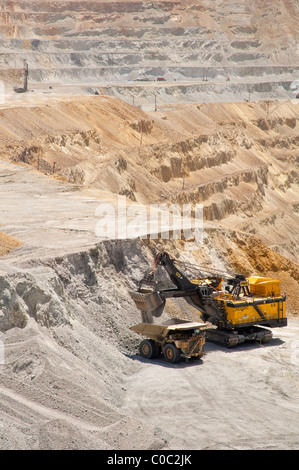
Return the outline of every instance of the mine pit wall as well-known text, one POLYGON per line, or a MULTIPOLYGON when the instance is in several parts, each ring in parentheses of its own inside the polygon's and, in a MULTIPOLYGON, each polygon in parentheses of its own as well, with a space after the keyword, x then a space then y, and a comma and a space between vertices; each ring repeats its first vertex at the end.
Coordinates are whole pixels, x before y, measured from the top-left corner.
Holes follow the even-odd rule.
POLYGON ((75 319, 86 325, 90 322, 95 324, 100 336, 105 337, 105 327, 109 327, 109 322, 115 323, 116 329, 110 332, 114 339, 120 342, 123 348, 127 348, 128 327, 138 319, 127 289, 136 283, 148 267, 148 262, 142 249, 137 241, 107 241, 88 251, 68 255, 60 258, 44 260, 43 262, 31 261, 24 272, 23 266, 19 272, 16 267, 16 273, 0 277, 0 289, 2 293, 0 301, 0 331, 3 332, 15 327, 20 328, 26 327, 29 319, 33 319, 42 326, 49 328, 65 325, 70 326, 75 319))
POLYGON ((131 104, 134 100, 135 105, 150 107, 150 111, 155 109, 155 103, 153 93, 156 95, 156 109, 163 109, 163 105, 170 104, 189 103, 206 103, 219 102, 252 101, 275 99, 290 99, 295 98, 297 88, 294 89, 293 80, 279 81, 265 81, 257 83, 251 82, 232 83, 234 82, 212 83, 206 82, 202 84, 187 84, 181 83, 176 85, 172 84, 168 86, 160 86, 150 90, 146 87, 138 86, 122 86, 114 85, 110 86, 104 85, 102 88, 106 95, 115 96, 131 104))
POLYGON ((204 220, 210 221, 215 220, 219 221, 227 216, 241 211, 250 216, 249 212, 257 212, 263 208, 263 198, 268 181, 268 168, 266 165, 262 167, 240 171, 235 174, 229 175, 210 183, 199 185, 196 189, 182 192, 172 198, 172 202, 182 204, 186 204, 190 203, 195 204, 204 204, 203 212, 204 220), (251 188, 249 191, 251 198, 247 198, 246 202, 242 201, 242 198, 235 199, 226 194, 230 186, 238 187, 241 183, 250 184, 251 188), (221 195, 221 199, 209 204, 207 200, 218 194, 221 195))
MULTIPOLYGON (((187 136, 176 141, 160 141, 139 146, 128 141, 121 154, 113 154, 109 159, 109 177, 103 171, 94 176, 94 183, 106 181, 107 189, 127 196, 134 202, 143 194, 144 188, 135 176, 137 167, 146 179, 150 191, 149 198, 165 190, 170 202, 182 204, 187 203, 204 205, 204 219, 208 221, 221 221, 226 217, 237 213, 251 217, 262 211, 267 203, 267 191, 272 187, 279 189, 279 197, 284 205, 283 194, 293 185, 298 184, 298 174, 295 163, 298 140, 296 133, 297 119, 294 115, 295 108, 292 104, 292 112, 275 116, 271 111, 267 116, 267 109, 280 107, 280 102, 265 102, 260 104, 238 104, 238 109, 259 113, 248 119, 239 114, 235 120, 219 121, 215 129, 201 128, 192 136, 187 136)), ((100 162, 104 140, 100 127, 95 129, 70 131, 58 129, 54 135, 47 135, 47 129, 38 132, 36 137, 24 142, 18 142, 14 145, 4 144, 3 153, 13 161, 29 164, 48 174, 53 174, 53 160, 58 161, 54 171, 75 184, 89 185, 88 176, 93 170, 93 161, 84 167, 84 157, 95 155, 100 162)), ((154 114, 135 114, 149 119, 142 119, 144 132, 151 140, 151 131, 161 122, 150 119, 154 114)), ((209 118, 209 113, 217 112, 217 106, 204 108, 199 105, 188 109, 195 111, 196 117, 195 125, 201 123, 201 109, 209 118)), ((131 129, 140 133, 140 119, 124 122, 131 136, 131 129)), ((8 109, 4 111, 7 119, 11 119, 15 111, 8 109)), ((94 98, 90 98, 93 104, 92 111, 99 113, 94 98)), ((138 108, 130 106, 127 110, 142 113, 138 108)), ((118 100, 111 99, 111 106, 118 100)), ((42 107, 34 111, 46 111, 42 107)), ((147 199, 147 204, 154 201, 147 199)))
MULTIPOLYGON (((125 75, 130 72, 130 68, 124 68, 116 79, 114 74, 101 69, 84 67, 71 69, 59 69, 51 68, 48 72, 43 69, 30 71, 29 87, 33 92, 39 90, 39 84, 44 84, 54 92, 59 91, 59 87, 71 84, 80 86, 84 93, 89 94, 98 93, 117 97, 132 105, 133 101, 136 106, 145 106, 151 110, 155 109, 154 95, 156 95, 156 108, 158 109, 167 104, 192 103, 230 102, 239 101, 253 101, 274 99, 295 99, 298 89, 294 84, 299 75, 294 75, 293 79, 280 80, 276 78, 272 80, 246 79, 238 78, 238 82, 225 82, 223 76, 217 83, 209 82, 184 84, 184 81, 190 81, 188 77, 177 78, 179 83, 170 83, 165 86, 153 84, 151 89, 141 85, 135 86, 129 82, 125 85, 118 85, 114 82, 128 81, 125 75), (82 88, 83 82, 86 86, 82 88), (109 82, 114 84, 109 86, 109 82)), ((0 78, 4 79, 6 95, 12 94, 12 86, 16 86, 16 71, 4 71, 0 78)))
MULTIPOLYGON (((165 443, 165 437, 147 423, 126 417, 121 410, 125 394, 127 376, 139 370, 140 365, 136 357, 141 337, 130 330, 130 326, 141 322, 141 316, 127 291, 136 288, 143 275, 151 269, 154 257, 158 250, 165 249, 176 258, 197 265, 204 262, 227 273, 232 272, 242 272, 246 275, 271 273, 283 282, 283 288, 287 295, 287 315, 298 313, 297 290, 299 275, 298 265, 280 256, 256 238, 238 232, 212 228, 205 231, 203 246, 191 252, 186 242, 184 248, 181 241, 142 241, 136 240, 106 241, 89 250, 41 261, 35 260, 18 267, 14 265, 14 273, 5 275, 1 270, 0 283, 0 338, 5 347, 5 363, 0 369, 2 406, 1 410, 6 428, 2 443, 10 446, 12 439, 18 449, 57 449, 57 429, 65 434, 59 448, 128 449, 128 442, 133 443, 137 433, 144 437, 138 444, 139 449, 162 448, 165 443), (15 413, 20 413, 21 418, 16 422, 15 413), (2 391, 6 388, 10 390, 8 396, 2 391), (22 439, 24 434, 35 439, 22 439)), ((175 317, 193 321, 201 321, 198 311, 179 298, 177 302, 169 299, 160 320, 175 317)), ((163 269, 157 272, 157 280, 161 287, 170 287, 171 282, 163 269)))
POLYGON ((120 409, 124 399, 126 377, 139 369, 139 362, 133 360, 138 348, 139 340, 129 327, 140 322, 140 315, 127 292, 135 284, 150 265, 143 248, 135 241, 103 242, 93 249, 43 261, 34 260, 19 268, 14 265, 14 273, 5 275, 1 269, 0 282, 0 338, 4 351, 4 361, 0 367, 1 390, 1 416, 5 432, 1 433, 1 448, 36 449, 124 449, 136 436, 136 432, 144 436, 138 442, 139 449, 160 448, 164 442, 160 434, 150 425, 126 416, 120 409), (62 436, 62 442, 57 442, 57 436, 62 436))
MULTIPOLYGON (((285 273, 297 283, 299 279, 298 265, 270 249, 255 236, 234 231, 205 227, 203 245, 196 250, 190 250, 186 241, 183 251, 181 242, 174 240, 125 240, 105 241, 90 250, 42 261, 32 261, 19 269, 15 267, 15 273, 0 276, 0 332, 5 332, 13 328, 24 329, 33 319, 38 325, 54 330, 62 326, 72 328, 73 322, 80 322, 84 328, 90 328, 103 340, 107 339, 107 333, 111 342, 123 352, 133 351, 136 344, 134 334, 130 332, 129 327, 140 321, 140 313, 137 309, 128 292, 136 288, 146 272, 150 271, 155 254, 161 249, 168 250, 172 256, 198 265, 204 262, 217 269, 222 265, 223 273, 237 271, 246 276, 256 274, 267 275, 268 272, 285 273)), ((163 269, 158 269, 157 281, 172 285, 163 269)), ((190 313, 198 319, 198 312, 186 304, 181 315, 186 316, 190 313)))
POLYGON ((0 52, 5 68, 0 73, 6 73, 7 78, 15 78, 16 74, 22 75, 23 60, 28 61, 31 85, 34 89, 34 84, 54 82, 69 84, 75 84, 113 82, 128 82, 128 86, 134 84, 135 80, 132 76, 140 76, 139 85, 145 80, 149 83, 156 82, 158 77, 166 77, 167 82, 175 86, 175 81, 182 82, 182 86, 189 81, 203 81, 202 86, 208 89, 209 82, 214 82, 227 88, 231 85, 226 79, 239 81, 241 85, 245 82, 251 82, 254 86, 254 82, 269 83, 285 83, 286 88, 288 83, 298 79, 299 66, 272 66, 246 65, 226 67, 208 66, 203 67, 193 66, 174 66, 170 62, 169 66, 148 66, 146 61, 144 65, 136 64, 138 57, 133 53, 131 58, 127 55, 114 58, 116 65, 111 66, 100 56, 96 56, 89 52, 72 52, 56 54, 52 53, 32 53, 16 51, 11 53, 0 52))
MULTIPOLYGON (((241 100, 253 93, 252 99, 268 98, 274 93, 277 98, 294 97, 296 93, 291 84, 292 80, 298 79, 298 59, 296 55, 296 0, 290 0, 287 5, 281 0, 274 4, 263 5, 257 0, 250 5, 244 0, 237 4, 229 2, 220 4, 207 0, 203 6, 195 2, 171 1, 146 2, 132 1, 105 2, 97 1, 63 1, 54 4, 50 2, 28 2, 7 0, 0 9, 0 21, 1 39, 0 50, 1 76, 10 88, 22 77, 23 59, 27 60, 29 67, 29 82, 31 88, 41 83, 79 84, 102 85, 106 83, 125 82, 142 78, 156 81, 159 76, 165 77, 168 82, 178 82, 208 80, 203 88, 174 88, 175 93, 168 88, 158 96, 168 102, 194 101, 209 102, 217 99, 221 101, 241 100), (239 87, 233 87, 226 79, 241 81, 239 87), (254 88, 254 83, 263 82, 260 89, 254 88), (208 81, 224 82, 213 86, 208 81), (249 80, 253 85, 243 83, 249 80)), ((111 88, 109 93, 131 100, 131 90, 111 88)), ((148 104, 149 96, 143 103, 148 104)))

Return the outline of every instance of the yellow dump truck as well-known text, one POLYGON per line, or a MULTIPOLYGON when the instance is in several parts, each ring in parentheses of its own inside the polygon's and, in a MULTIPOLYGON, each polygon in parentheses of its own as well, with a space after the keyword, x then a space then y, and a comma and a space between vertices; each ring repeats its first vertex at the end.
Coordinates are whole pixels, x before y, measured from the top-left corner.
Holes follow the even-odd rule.
POLYGON ((197 322, 189 322, 176 319, 172 319, 166 324, 162 325, 151 323, 141 323, 131 327, 132 330, 141 335, 146 336, 146 338, 140 342, 139 348, 139 352, 142 357, 150 359, 158 357, 163 354, 165 360, 170 363, 175 363, 179 361, 183 358, 186 360, 193 358, 201 358, 204 353, 203 349, 205 342, 205 324, 197 322))

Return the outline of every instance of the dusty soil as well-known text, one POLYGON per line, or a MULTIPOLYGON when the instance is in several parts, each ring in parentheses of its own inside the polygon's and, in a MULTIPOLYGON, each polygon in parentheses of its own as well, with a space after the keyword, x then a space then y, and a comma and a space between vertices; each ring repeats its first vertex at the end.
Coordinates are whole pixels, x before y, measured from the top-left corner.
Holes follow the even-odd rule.
POLYGON ((298 449, 298 367, 295 363, 296 343, 298 336, 298 321, 291 321, 288 328, 273 333, 275 338, 271 346, 246 345, 232 351, 210 343, 206 345, 206 354, 201 364, 192 363, 169 366, 161 361, 142 361, 139 371, 131 376, 126 384, 127 392, 122 409, 135 417, 146 421, 161 431, 166 441, 164 449, 206 449, 210 450, 253 449, 267 450, 284 449, 298 449))

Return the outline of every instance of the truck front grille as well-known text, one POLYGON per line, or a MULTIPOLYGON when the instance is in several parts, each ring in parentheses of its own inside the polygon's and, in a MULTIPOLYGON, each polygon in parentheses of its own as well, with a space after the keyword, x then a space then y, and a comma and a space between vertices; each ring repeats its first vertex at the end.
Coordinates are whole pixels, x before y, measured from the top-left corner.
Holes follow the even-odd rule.
POLYGON ((196 354, 200 352, 201 351, 202 339, 203 338, 195 338, 197 339, 190 340, 188 343, 188 354, 196 354))

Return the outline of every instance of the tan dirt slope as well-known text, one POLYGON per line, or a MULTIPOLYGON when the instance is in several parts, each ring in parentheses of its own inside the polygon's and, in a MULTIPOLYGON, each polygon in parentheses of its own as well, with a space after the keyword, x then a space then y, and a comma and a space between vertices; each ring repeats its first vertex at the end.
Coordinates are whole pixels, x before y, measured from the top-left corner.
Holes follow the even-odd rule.
POLYGON ((290 101, 272 101, 245 103, 230 103, 174 106, 169 108, 159 108, 157 112, 146 112, 115 98, 100 96, 94 97, 61 99, 33 105, 9 107, 1 109, 0 136, 0 152, 2 159, 28 164, 47 174, 59 176, 74 184, 127 196, 131 201, 145 204, 165 202, 203 204, 205 221, 259 235, 269 246, 298 263, 298 164, 297 160, 298 138, 298 103, 290 101))
POLYGON ((22 242, 0 231, 0 256, 2 256, 9 253, 9 252, 22 245, 22 242))
MULTIPOLYGON (((0 185, 1 231, 24 243, 0 258, 0 345, 4 344, 5 360, 0 366, 0 449, 223 449, 298 448, 298 374, 296 344, 298 333, 298 169, 297 165, 298 131, 298 105, 290 101, 180 106, 148 113, 114 98, 98 96, 87 98, 48 101, 44 103, 2 107, 0 126, 1 146, 0 185), (228 273, 272 275, 281 279, 288 298, 289 327, 274 331, 274 341, 269 346, 245 345, 231 352, 217 346, 207 345, 203 363, 166 366, 162 359, 155 363, 141 360, 137 353, 140 339, 129 328, 140 321, 140 316, 128 293, 148 270, 158 249, 165 249, 181 260, 212 267, 228 273), (118 194, 127 196, 128 203, 203 203, 204 221, 203 245, 191 251, 189 241, 98 240, 95 234, 96 208, 102 202, 116 203, 118 194), (178 425, 185 432, 177 434, 178 425)), ((199 320, 198 313, 185 303, 169 302, 163 315, 199 320)))
MULTIPOLYGON (((203 212, 206 229, 210 223, 224 231, 233 229, 242 234, 214 240, 215 246, 224 247, 226 263, 247 275, 253 270, 263 275, 273 271, 284 279, 289 296, 292 313, 297 312, 296 293, 298 278, 298 167, 297 159, 298 139, 298 104, 291 101, 266 101, 262 102, 183 105, 161 108, 154 112, 145 112, 116 98, 98 96, 81 98, 55 99, 35 104, 35 98, 27 99, 27 104, 4 107, 1 111, 1 158, 32 167, 56 180, 98 192, 98 199, 116 200, 116 194, 125 195, 130 203, 203 204, 203 212)), ((12 232, 15 237, 22 237, 22 232, 12 232)))

